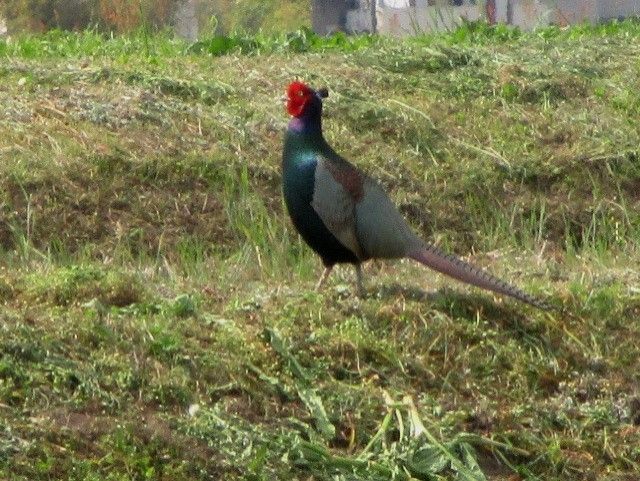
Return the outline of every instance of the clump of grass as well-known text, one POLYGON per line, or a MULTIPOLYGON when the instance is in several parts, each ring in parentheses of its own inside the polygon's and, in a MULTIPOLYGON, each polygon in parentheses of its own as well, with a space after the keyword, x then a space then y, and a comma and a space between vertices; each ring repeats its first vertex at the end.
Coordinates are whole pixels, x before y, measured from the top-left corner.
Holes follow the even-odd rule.
MULTIPOLYGON (((53 57, 82 57, 103 56, 117 58, 125 58, 131 55, 137 55, 141 52, 151 53, 148 47, 148 37, 149 33, 142 29, 127 35, 110 36, 91 29, 75 32, 53 29, 43 34, 37 35, 20 35, 7 39, 0 39, 0 55, 20 57, 30 59, 53 57)), ((154 52, 163 56, 178 55, 185 47, 184 41, 159 32, 153 35, 154 52)))
POLYGON ((329 51, 351 52, 375 46, 384 42, 381 38, 369 35, 348 36, 340 31, 330 36, 320 36, 307 28, 302 28, 297 31, 289 33, 271 34, 260 33, 256 34, 250 34, 239 32, 229 35, 218 35, 195 43, 189 46, 187 52, 198 54, 207 53, 215 56, 233 53, 251 54, 320 52, 329 51))
POLYGON ((124 307, 145 301, 145 289, 143 283, 139 277, 132 273, 117 270, 98 267, 94 265, 79 265, 57 268, 43 276, 40 272, 25 280, 25 293, 40 302, 50 302, 56 305, 65 306, 72 304, 80 304, 94 299, 106 306, 124 307))

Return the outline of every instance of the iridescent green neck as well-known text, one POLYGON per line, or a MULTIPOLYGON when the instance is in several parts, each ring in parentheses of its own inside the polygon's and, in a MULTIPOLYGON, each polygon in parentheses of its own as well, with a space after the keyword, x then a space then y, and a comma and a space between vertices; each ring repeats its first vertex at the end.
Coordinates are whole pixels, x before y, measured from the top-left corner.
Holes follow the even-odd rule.
POLYGON ((325 148, 326 144, 319 123, 312 123, 306 122, 301 118, 293 118, 290 122, 285 135, 284 155, 285 159, 294 160, 296 163, 301 161, 308 156, 299 154, 317 153, 325 148))

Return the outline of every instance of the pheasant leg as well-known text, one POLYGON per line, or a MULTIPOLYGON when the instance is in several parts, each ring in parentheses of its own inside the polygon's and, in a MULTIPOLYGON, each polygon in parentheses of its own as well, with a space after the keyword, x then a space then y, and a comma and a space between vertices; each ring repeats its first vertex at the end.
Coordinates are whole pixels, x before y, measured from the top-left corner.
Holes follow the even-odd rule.
POLYGON ((356 280, 358 296, 362 298, 365 297, 366 292, 364 286, 363 272, 360 264, 356 264, 355 266, 356 272, 356 280))
POLYGON ((320 290, 326 281, 330 274, 333 268, 333 266, 328 266, 324 268, 323 272, 318 281, 315 287, 315 290, 318 291, 320 290))

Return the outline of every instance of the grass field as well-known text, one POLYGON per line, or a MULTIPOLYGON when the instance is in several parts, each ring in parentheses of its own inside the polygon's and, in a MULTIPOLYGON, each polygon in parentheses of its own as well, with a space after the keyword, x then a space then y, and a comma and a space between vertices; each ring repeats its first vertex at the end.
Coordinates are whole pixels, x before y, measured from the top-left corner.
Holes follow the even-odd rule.
POLYGON ((551 28, 528 34, 471 24, 455 32, 400 41, 370 37, 318 39, 304 30, 287 36, 219 37, 193 45, 147 33, 109 39, 92 32, 23 37, 0 43, 0 478, 10 480, 232 480, 636 480, 640 471, 640 157, 640 23, 626 22, 597 27, 551 28), (330 89, 325 122, 326 135, 335 148, 381 181, 418 232, 441 245, 561 308, 548 313, 453 282, 409 262, 373 263, 366 266, 367 297, 354 297, 353 271, 339 268, 323 293, 312 290, 322 266, 293 231, 280 196, 280 148, 287 119, 280 99, 288 82, 297 77, 330 89))

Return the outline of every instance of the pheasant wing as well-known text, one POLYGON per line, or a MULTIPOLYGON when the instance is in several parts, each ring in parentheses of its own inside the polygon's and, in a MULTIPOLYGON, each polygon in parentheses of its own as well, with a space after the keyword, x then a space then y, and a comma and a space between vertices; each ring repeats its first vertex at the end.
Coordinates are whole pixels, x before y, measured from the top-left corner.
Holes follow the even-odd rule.
POLYGON ((402 215, 379 184, 367 176, 363 182, 363 196, 356 205, 356 227, 357 237, 367 257, 382 258, 400 258, 405 256, 413 249, 423 243, 409 227, 402 215))
POLYGON ((362 175, 358 170, 346 163, 338 163, 319 155, 315 173, 314 190, 311 205, 328 229, 344 246, 350 250, 360 259, 365 260, 360 244, 356 235, 356 222, 355 215, 357 202, 362 196, 362 175))

